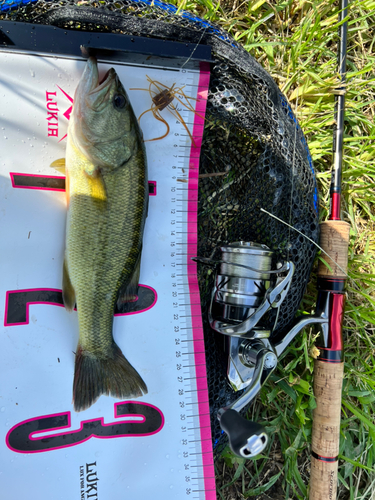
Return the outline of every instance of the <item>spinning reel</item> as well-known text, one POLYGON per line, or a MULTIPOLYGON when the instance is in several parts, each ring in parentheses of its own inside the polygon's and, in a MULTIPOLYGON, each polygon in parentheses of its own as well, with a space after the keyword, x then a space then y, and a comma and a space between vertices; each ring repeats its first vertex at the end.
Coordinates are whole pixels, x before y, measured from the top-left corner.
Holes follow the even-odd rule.
POLYGON ((212 293, 208 316, 211 328, 226 337, 227 377, 234 391, 245 390, 238 399, 228 406, 220 409, 217 415, 222 429, 228 435, 230 447, 235 454, 244 458, 254 457, 265 449, 269 438, 261 424, 248 421, 238 413, 253 400, 276 367, 278 358, 299 331, 309 323, 320 323, 325 331, 328 326, 327 312, 325 306, 313 316, 307 315, 297 319, 292 329, 278 343, 272 343, 270 338, 277 323, 280 307, 289 290, 295 268, 292 262, 276 263, 276 269, 272 269, 272 261, 273 253, 267 246, 255 243, 239 241, 220 248, 221 255, 217 261, 198 258, 202 262, 214 262, 217 266, 215 285, 212 293), (275 321, 266 318, 273 309, 275 321))

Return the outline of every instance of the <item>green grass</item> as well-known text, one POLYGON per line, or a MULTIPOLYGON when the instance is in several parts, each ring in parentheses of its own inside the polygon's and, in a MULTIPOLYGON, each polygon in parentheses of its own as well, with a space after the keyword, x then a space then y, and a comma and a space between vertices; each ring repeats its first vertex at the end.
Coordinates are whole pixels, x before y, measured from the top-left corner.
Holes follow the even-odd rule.
MULTIPOLYGON (((360 500, 375 498, 375 247, 375 122, 375 0, 350 1, 347 61, 348 73, 347 78, 345 143, 343 173, 343 218, 351 224, 346 309, 344 326, 345 360, 341 430, 338 498, 345 500, 360 500)), ((333 1, 259 0, 224 0, 220 2, 207 0, 178 0, 173 3, 223 27, 265 67, 288 98, 306 136, 317 173, 322 221, 327 218, 329 206, 329 189, 332 154, 332 129, 334 122, 334 96, 338 86, 337 61, 338 3, 333 1)), ((242 498, 303 499, 308 497, 312 416, 315 401, 312 394, 313 364, 309 352, 314 343, 313 329, 305 329, 295 340, 284 355, 271 379, 263 389, 249 412, 250 419, 266 422, 272 442, 266 453, 253 460, 243 461, 226 451, 217 465, 217 484, 220 498, 235 500, 242 498)), ((313 312, 316 298, 316 267, 315 266, 300 311, 313 312)))

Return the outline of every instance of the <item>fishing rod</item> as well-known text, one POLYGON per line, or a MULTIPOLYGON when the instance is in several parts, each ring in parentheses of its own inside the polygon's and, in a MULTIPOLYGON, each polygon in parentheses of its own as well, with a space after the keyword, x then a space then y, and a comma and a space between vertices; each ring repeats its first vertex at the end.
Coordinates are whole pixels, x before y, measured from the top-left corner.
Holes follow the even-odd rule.
POLYGON ((321 224, 321 247, 329 255, 328 266, 320 260, 318 268, 318 292, 316 313, 329 317, 326 328, 322 328, 317 345, 320 353, 314 364, 314 392, 317 406, 313 414, 311 471, 309 500, 335 500, 337 495, 337 483, 340 425, 342 384, 344 364, 344 350, 342 332, 345 304, 345 285, 347 274, 349 231, 349 224, 342 220, 340 216, 343 149, 346 67, 347 21, 343 22, 348 13, 348 0, 341 0, 339 19, 340 24, 338 54, 338 67, 341 83, 339 93, 336 97, 335 110, 336 126, 334 131, 333 158, 330 192, 330 211, 328 220, 321 224))

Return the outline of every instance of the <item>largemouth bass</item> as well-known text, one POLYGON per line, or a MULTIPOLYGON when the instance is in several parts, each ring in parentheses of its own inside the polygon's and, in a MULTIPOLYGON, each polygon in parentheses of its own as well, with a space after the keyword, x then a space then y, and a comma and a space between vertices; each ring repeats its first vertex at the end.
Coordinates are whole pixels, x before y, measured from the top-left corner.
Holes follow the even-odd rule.
POLYGON ((74 410, 79 411, 87 409, 103 394, 121 398, 131 398, 138 397, 147 392, 147 387, 139 374, 126 359, 113 339, 112 330, 114 309, 117 301, 125 303, 133 299, 137 294, 143 234, 148 202, 148 185, 146 159, 142 136, 127 95, 114 69, 110 69, 100 84, 96 59, 91 57, 88 61, 76 91, 68 131, 66 155, 66 187, 68 202, 65 257, 63 269, 63 298, 66 309, 70 311, 77 305, 79 329, 79 339, 76 353, 73 392, 74 410))

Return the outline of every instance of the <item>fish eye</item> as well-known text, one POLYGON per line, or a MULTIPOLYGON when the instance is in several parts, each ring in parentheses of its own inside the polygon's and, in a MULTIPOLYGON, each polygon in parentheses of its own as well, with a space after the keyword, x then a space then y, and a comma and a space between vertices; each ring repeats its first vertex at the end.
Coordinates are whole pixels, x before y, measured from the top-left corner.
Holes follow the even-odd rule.
POLYGON ((127 100, 125 96, 121 94, 116 94, 114 97, 113 103, 115 108, 118 109, 123 109, 127 103, 127 100))

